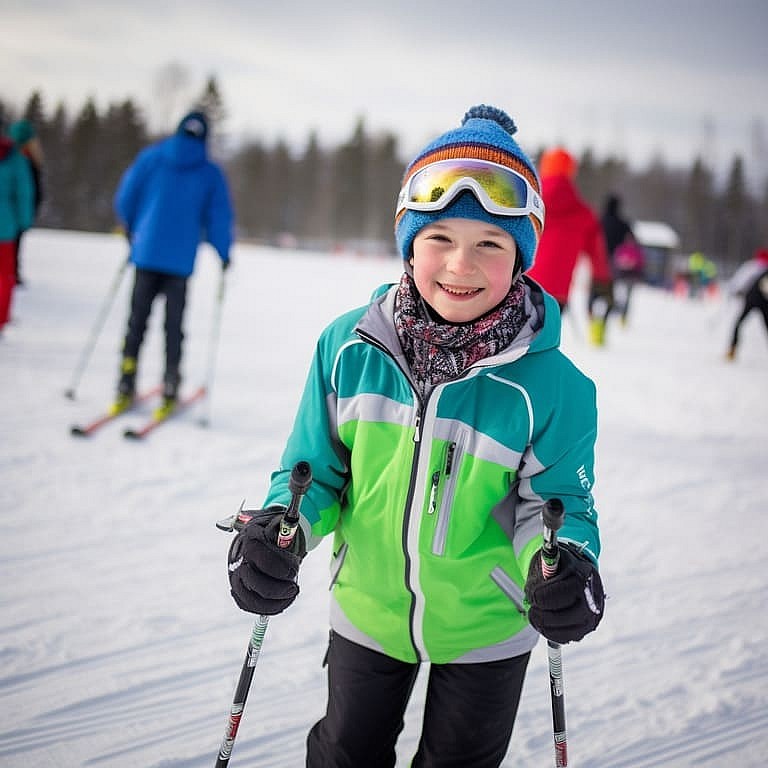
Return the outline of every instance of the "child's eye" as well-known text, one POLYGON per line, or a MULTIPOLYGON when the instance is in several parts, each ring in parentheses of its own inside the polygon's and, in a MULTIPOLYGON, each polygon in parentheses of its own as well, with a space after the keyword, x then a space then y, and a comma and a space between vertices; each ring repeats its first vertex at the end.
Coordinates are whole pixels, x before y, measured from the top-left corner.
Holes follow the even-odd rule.
POLYGON ((485 241, 481 241, 479 244, 480 247, 495 248, 500 248, 499 244, 494 241, 487 240, 485 241))

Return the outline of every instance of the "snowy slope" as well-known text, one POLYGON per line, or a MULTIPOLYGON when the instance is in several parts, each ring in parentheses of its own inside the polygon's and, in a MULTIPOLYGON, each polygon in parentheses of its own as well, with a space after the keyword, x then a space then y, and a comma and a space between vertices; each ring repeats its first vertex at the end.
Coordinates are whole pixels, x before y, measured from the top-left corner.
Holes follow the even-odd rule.
MULTIPOLYGON (((194 410, 137 445, 121 438, 122 427, 141 420, 129 415, 90 440, 70 438, 68 426, 100 411, 113 389, 130 279, 125 278, 72 403, 63 397, 105 293, 126 251, 119 237, 33 230, 24 245, 27 287, 16 291, 12 323, 0 339, 3 392, 0 422, 0 767, 192 768, 213 766, 252 623, 230 600, 224 560, 230 538, 213 526, 243 502, 258 506, 287 434, 316 337, 333 316, 366 301, 373 287, 399 276, 398 262, 238 246, 229 274, 208 430, 199 427, 194 410)), ((745 324, 741 358, 733 365, 721 360, 735 306, 722 302, 694 302, 641 288, 629 328, 610 327, 608 348, 597 350, 583 343, 583 314, 565 322, 563 347, 598 384, 600 416, 596 494, 603 536, 602 574, 611 598, 599 632, 564 651, 571 765, 582 768, 764 766, 768 752, 768 570, 765 565, 768 531, 767 342, 756 316, 745 324)), ((323 656, 327 634, 327 547, 304 560, 296 605, 271 621, 230 765, 284 768, 302 766, 305 733, 324 708, 323 656)), ((545 646, 540 643, 532 662, 506 767, 553 765, 545 646)), ((190 289, 184 387, 192 388, 204 378, 219 270, 214 253, 204 248, 190 289)), ((161 375, 162 315, 156 310, 145 347, 140 380, 153 385, 161 375)), ((401 740, 399 766, 406 766, 419 735, 419 686, 401 740)))

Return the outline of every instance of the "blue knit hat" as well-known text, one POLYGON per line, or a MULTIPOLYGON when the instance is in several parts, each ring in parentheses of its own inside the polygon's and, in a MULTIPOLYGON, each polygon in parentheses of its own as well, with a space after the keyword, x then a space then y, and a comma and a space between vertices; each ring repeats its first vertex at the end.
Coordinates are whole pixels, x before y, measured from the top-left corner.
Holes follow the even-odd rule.
POLYGON ((9 128, 8 133, 11 138, 17 146, 22 146, 35 137, 36 133, 34 128, 30 121, 23 119, 11 124, 9 128))
MULTIPOLYGON (((517 129, 513 120, 502 110, 488 105, 478 105, 469 109, 463 119, 461 127, 448 131, 427 145, 408 166, 403 177, 403 186, 414 173, 427 165, 441 160, 461 158, 486 160, 511 168, 524 176, 540 195, 540 182, 534 165, 512 137, 517 129)), ((470 191, 464 191, 445 209, 433 212, 402 211, 395 219, 395 234, 397 245, 403 259, 409 260, 412 254, 412 243, 418 232, 427 225, 443 218, 465 218, 486 221, 508 232, 515 239, 525 272, 532 266, 537 245, 541 234, 542 226, 533 214, 525 216, 501 216, 488 213, 470 191)))
POLYGON ((202 141, 206 140, 208 132, 208 123, 205 113, 198 111, 193 111, 184 116, 180 122, 177 129, 177 134, 190 136, 198 139, 202 141))

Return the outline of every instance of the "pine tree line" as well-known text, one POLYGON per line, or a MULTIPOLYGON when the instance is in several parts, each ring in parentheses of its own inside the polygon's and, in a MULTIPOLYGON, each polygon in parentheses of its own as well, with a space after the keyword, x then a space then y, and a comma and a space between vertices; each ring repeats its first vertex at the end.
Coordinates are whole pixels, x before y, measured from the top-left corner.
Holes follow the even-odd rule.
MULTIPOLYGON (((341 242, 375 242, 385 249, 393 249, 393 208, 405 162, 398 154, 398 140, 394 134, 369 135, 361 118, 347 141, 333 148, 322 148, 315 133, 309 135, 304 149, 294 153, 282 139, 269 146, 255 139, 225 152, 215 143, 214 147, 228 175, 236 212, 238 238, 265 242, 289 240, 303 245, 327 248, 341 242)), ((746 181, 742 157, 734 156, 725 182, 718 183, 713 171, 698 157, 688 169, 668 167, 660 157, 644 170, 631 169, 621 158, 598 159, 590 149, 579 158, 578 186, 598 212, 607 194, 618 193, 623 199, 628 218, 665 221, 680 234, 682 253, 700 250, 719 263, 727 274, 758 247, 768 245, 768 184, 764 181, 762 190, 752 191, 746 181)), ((160 137, 150 133, 141 108, 129 99, 100 111, 90 98, 73 118, 61 104, 50 115, 44 110, 42 93, 33 92, 19 115, 0 100, 0 123, 23 117, 35 124, 45 155, 44 181, 45 199, 37 222, 38 226, 108 232, 116 225, 111 203, 119 178, 141 148, 160 137)), ((215 130, 227 117, 215 78, 210 78, 195 105, 207 110, 215 130)))

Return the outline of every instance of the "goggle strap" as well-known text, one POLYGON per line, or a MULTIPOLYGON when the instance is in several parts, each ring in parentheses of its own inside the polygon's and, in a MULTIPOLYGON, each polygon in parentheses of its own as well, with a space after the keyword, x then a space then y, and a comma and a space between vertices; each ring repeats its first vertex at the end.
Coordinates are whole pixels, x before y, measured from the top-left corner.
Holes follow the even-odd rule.
POLYGON ((409 175, 406 183, 417 173, 425 167, 444 160, 476 160, 488 162, 505 167, 516 172, 526 179, 534 190, 540 185, 538 179, 528 166, 515 156, 490 145, 477 144, 479 145, 456 144, 441 148, 429 154, 417 161, 411 166, 409 175))

